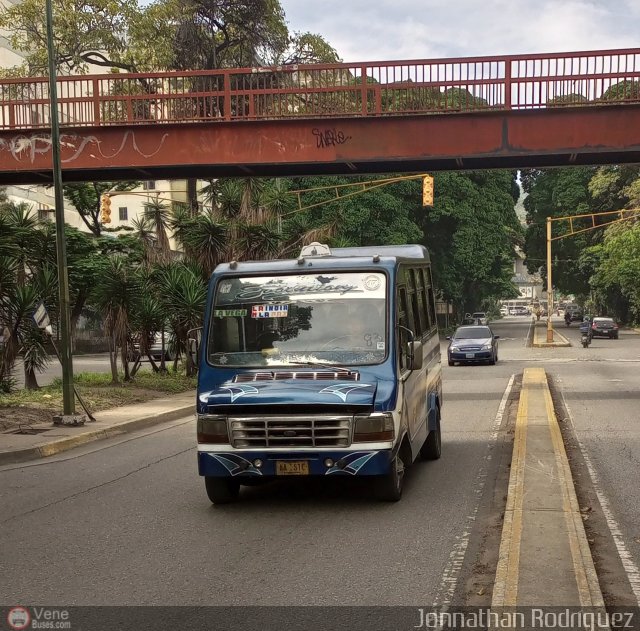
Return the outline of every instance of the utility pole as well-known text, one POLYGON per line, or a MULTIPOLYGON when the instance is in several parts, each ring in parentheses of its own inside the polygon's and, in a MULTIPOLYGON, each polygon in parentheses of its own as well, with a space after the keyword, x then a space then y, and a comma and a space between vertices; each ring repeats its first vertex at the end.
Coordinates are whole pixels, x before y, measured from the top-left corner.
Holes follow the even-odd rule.
POLYGON ((554 340, 554 336, 551 318, 553 309, 552 269, 551 241, 552 231, 552 222, 551 217, 547 217, 546 226, 547 259, 547 343, 552 343, 554 340))
POLYGON ((63 194, 60 149, 60 141, 56 73, 56 54, 53 38, 53 17, 52 0, 46 0, 47 36, 47 43, 49 67, 50 115, 52 154, 52 163, 55 205, 57 265, 59 292, 59 320, 61 339, 60 358, 62 369, 63 417, 54 417, 54 423, 69 424, 78 424, 78 420, 72 418, 75 414, 75 406, 73 382, 73 370, 70 334, 69 293, 65 235, 64 200, 63 194))

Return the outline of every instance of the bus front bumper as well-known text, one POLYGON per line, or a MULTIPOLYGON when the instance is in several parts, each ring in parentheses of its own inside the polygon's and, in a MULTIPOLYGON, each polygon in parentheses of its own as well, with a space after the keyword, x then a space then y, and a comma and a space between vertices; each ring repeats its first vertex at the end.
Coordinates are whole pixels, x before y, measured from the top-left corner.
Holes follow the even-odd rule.
POLYGON ((371 476, 382 475, 388 472, 392 456, 392 449, 385 450, 321 451, 304 451, 281 453, 259 451, 225 452, 198 452, 198 471, 201 476, 214 477, 260 477, 340 475, 353 476, 371 476))

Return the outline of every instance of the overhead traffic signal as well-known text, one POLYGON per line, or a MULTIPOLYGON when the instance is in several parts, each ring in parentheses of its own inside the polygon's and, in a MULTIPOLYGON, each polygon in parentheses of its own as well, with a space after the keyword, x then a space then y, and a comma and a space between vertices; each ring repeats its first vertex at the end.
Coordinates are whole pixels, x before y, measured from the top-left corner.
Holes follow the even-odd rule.
POLYGON ((107 194, 101 194, 101 203, 100 207, 101 215, 101 223, 106 224, 111 223, 111 197, 107 194))
POLYGON ((434 178, 428 174, 423 177, 422 204, 422 206, 433 206, 434 200, 434 178))

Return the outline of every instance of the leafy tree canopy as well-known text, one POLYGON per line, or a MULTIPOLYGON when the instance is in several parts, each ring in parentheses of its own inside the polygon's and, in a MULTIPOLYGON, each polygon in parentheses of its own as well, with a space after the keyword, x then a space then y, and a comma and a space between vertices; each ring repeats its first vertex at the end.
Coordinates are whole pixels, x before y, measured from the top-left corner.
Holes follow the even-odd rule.
MULTIPOLYGON (((92 66, 133 72, 254 66, 276 63, 306 63, 339 60, 336 51, 319 35, 308 33, 289 33, 279 0, 157 0, 142 8, 136 0, 56 0, 54 12, 54 38, 58 55, 57 66, 61 73, 87 73, 92 66)), ((0 27, 9 30, 11 47, 25 54, 25 63, 18 69, 10 69, 7 74, 47 75, 45 0, 23 0, 0 10, 0 27)))

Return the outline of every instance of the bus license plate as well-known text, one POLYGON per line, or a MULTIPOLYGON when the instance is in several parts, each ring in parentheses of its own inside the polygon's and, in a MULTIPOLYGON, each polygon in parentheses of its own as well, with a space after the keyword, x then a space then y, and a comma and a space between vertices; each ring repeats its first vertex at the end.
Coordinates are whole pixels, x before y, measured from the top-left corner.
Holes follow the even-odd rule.
POLYGON ((308 461, 276 461, 276 475, 309 475, 309 465, 308 461))
POLYGON ((473 359, 475 357, 475 353, 467 353, 466 356, 467 359, 473 359))

